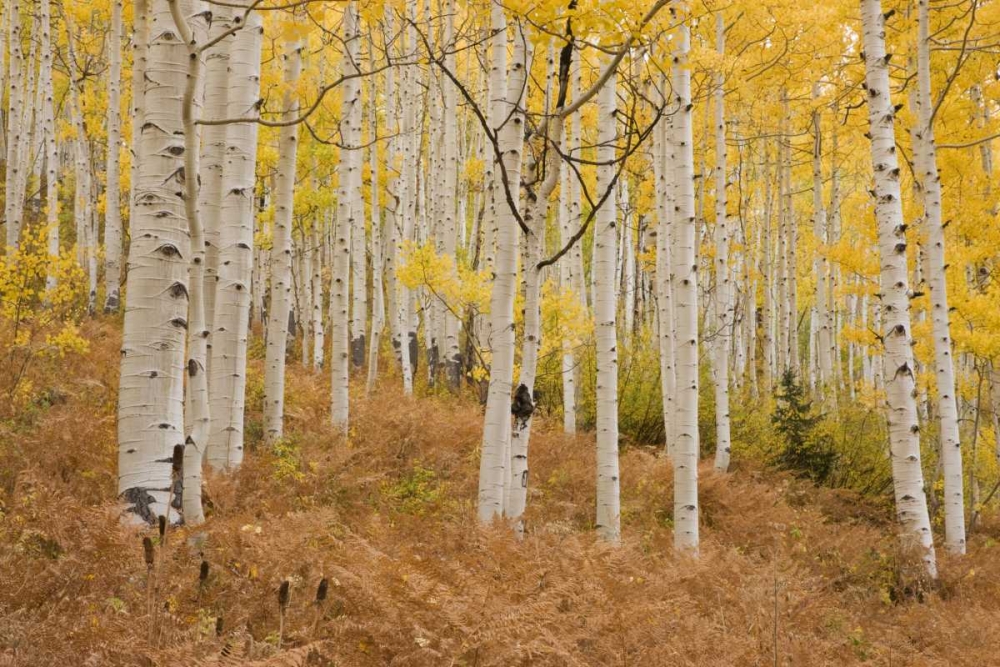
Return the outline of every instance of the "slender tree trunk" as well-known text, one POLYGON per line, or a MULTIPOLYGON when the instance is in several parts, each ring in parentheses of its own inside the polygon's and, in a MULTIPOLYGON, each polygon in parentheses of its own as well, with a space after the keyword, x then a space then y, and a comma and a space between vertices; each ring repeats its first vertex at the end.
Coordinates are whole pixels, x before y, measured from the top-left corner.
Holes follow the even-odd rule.
POLYGON ((200 179, 189 175, 200 175, 200 132, 196 124, 200 117, 201 106, 199 96, 203 57, 198 50, 208 34, 204 11, 194 16, 185 16, 177 2, 173 0, 170 5, 175 28, 181 40, 188 48, 186 82, 182 100, 183 158, 184 212, 190 239, 188 282, 189 304, 187 331, 187 378, 185 399, 185 444, 183 464, 183 487, 182 502, 185 524, 198 525, 204 522, 202 503, 202 467, 211 422, 209 410, 208 378, 207 374, 209 330, 205 321, 204 291, 205 237, 198 207, 200 179))
MULTIPOLYGON (((288 327, 292 293, 292 248, 291 231, 292 227, 298 139, 298 124, 293 124, 281 128, 279 136, 277 178, 275 189, 275 211, 270 258, 271 280, 265 366, 264 431, 265 442, 272 445, 283 437, 284 399, 288 327)), ((288 88, 283 102, 285 120, 298 116, 299 104, 294 88, 301 72, 301 55, 302 45, 297 39, 286 43, 284 80, 288 88)))
POLYGON ((24 103, 28 92, 24 90, 23 71, 24 60, 20 0, 11 0, 7 9, 9 61, 8 117, 4 220, 6 220, 6 245, 9 252, 19 246, 21 227, 20 203, 18 202, 17 187, 21 172, 27 166, 20 164, 20 150, 23 139, 21 124, 24 103))
POLYGON ((697 260, 695 241, 694 173, 690 75, 689 64, 690 35, 688 5, 682 1, 677 9, 682 21, 678 29, 674 56, 673 81, 678 110, 675 116, 675 180, 676 195, 674 223, 676 227, 673 279, 675 303, 677 339, 677 393, 676 442, 674 454, 674 512, 675 546, 677 550, 697 555, 699 546, 698 471, 699 445, 698 420, 698 299, 697 260))
MULTIPOLYGON (((665 440, 665 452, 672 457, 675 439, 676 397, 674 304, 671 278, 672 264, 672 248, 671 231, 674 215, 674 180, 672 156, 671 138, 673 133, 671 117, 667 116, 660 124, 660 128, 653 140, 655 157, 654 174, 657 180, 658 210, 656 269, 657 317, 660 360, 662 406, 665 440)), ((661 79, 661 89, 666 91, 667 81, 665 75, 661 79)))
MULTIPOLYGON (((336 429, 346 435, 348 427, 349 415, 348 391, 352 345, 360 344, 363 362, 364 342, 364 320, 361 321, 360 338, 356 337, 358 330, 348 331, 348 281, 351 268, 351 238, 359 226, 356 221, 358 215, 362 221, 361 232, 363 237, 363 205, 361 201, 360 176, 361 154, 357 147, 360 129, 362 103, 359 78, 345 81, 342 94, 341 135, 346 143, 340 154, 340 167, 333 267, 333 283, 331 287, 331 383, 331 420, 336 429)), ((342 66, 344 76, 357 72, 359 38, 357 4, 353 0, 346 6, 343 25, 345 54, 342 66)))
MULTIPOLYGON (((833 367, 831 355, 832 346, 831 339, 832 330, 829 308, 829 266, 825 256, 827 243, 827 212, 824 206, 822 163, 822 131, 820 110, 818 106, 813 112, 812 122, 814 139, 813 154, 813 198, 814 232, 818 246, 814 261, 814 271, 816 283, 815 302, 817 325, 816 345, 818 368, 818 385, 820 397, 825 398, 833 389, 833 367)), ((813 98, 818 98, 818 84, 815 84, 813 98)))
MULTIPOLYGON (((724 75, 720 71, 716 76, 715 107, 716 139, 716 216, 714 233, 716 250, 715 263, 716 295, 715 308, 717 334, 712 346, 713 374, 715 389, 716 450, 715 469, 720 472, 728 472, 731 450, 729 401, 729 358, 733 324, 733 316, 731 304, 731 287, 729 275, 729 247, 730 227, 726 187, 728 182, 727 163, 724 75)), ((716 16, 716 31, 717 51, 721 57, 725 51, 725 28, 723 15, 719 12, 716 16)))
MULTIPOLYGON (((493 117, 506 120, 499 129, 499 142, 503 167, 513 203, 506 201, 502 184, 498 184, 500 191, 496 193, 496 255, 490 317, 492 360, 486 409, 479 479, 478 515, 481 522, 487 523, 504 512, 505 486, 509 482, 508 463, 509 459, 510 415, 514 358, 514 301, 515 295, 519 229, 515 217, 519 206, 523 127, 522 101, 525 97, 528 40, 520 25, 516 25, 504 112, 493 117)), ((505 33, 506 20, 501 5, 495 4, 492 9, 492 27, 505 33)))
POLYGON ((122 230, 119 179, 119 154, 121 143, 121 114, 120 105, 122 42, 122 0, 111 0, 111 22, 109 38, 108 104, 107 113, 107 138, 105 212, 105 286, 106 292, 104 309, 107 314, 117 312, 120 305, 122 230))
POLYGON ((383 272, 384 268, 383 251, 382 221, 380 199, 380 189, 378 147, 376 140, 378 133, 378 104, 376 86, 376 79, 372 76, 369 92, 369 161, 371 177, 371 240, 372 262, 372 313, 371 336, 369 347, 366 391, 370 393, 374 387, 377 378, 379 353, 382 332, 385 322, 385 309, 383 287, 383 272))
POLYGON ((924 223, 928 240, 926 249, 927 279, 930 291, 935 360, 934 364, 938 399, 941 456, 944 474, 945 548, 952 553, 964 554, 966 546, 962 460, 954 368, 951 348, 950 319, 947 289, 944 230, 942 223, 942 202, 940 176, 938 172, 933 124, 930 58, 929 0, 918 0, 917 80, 919 105, 918 130, 914 134, 914 161, 924 203, 924 223))
POLYGON ((890 370, 886 378, 887 401, 893 474, 897 513, 906 543, 919 548, 928 573, 936 577, 936 564, 921 465, 915 390, 914 362, 911 339, 905 231, 900 193, 898 161, 895 150, 894 113, 890 92, 887 55, 885 48, 885 23, 880 0, 861 0, 861 6, 871 142, 881 266, 883 330, 886 362, 890 370))
POLYGON ((45 288, 51 292, 57 285, 54 264, 60 253, 58 182, 59 157, 57 149, 54 110, 54 98, 51 25, 51 9, 50 0, 41 0, 40 12, 41 16, 41 55, 42 59, 39 84, 42 91, 42 132, 45 149, 46 181, 46 221, 47 251, 50 262, 45 288))

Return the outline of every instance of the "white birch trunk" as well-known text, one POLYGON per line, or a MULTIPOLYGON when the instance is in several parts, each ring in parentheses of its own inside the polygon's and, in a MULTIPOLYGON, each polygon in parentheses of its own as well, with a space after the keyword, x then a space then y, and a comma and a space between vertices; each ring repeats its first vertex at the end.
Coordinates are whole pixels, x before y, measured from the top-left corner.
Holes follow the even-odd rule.
MULTIPOLYGON (((298 124, 283 126, 279 133, 277 176, 274 200, 275 208, 270 258, 271 278, 265 366, 264 429, 264 442, 273 445, 283 437, 284 399, 288 329, 292 292, 292 243, 291 238, 298 138, 298 124)), ((294 87, 301 73, 301 42, 294 40, 286 43, 284 81, 288 87, 283 102, 283 119, 290 120, 298 117, 299 103, 294 87)))
MULTIPOLYGON (((732 327, 731 288, 729 272, 729 243, 731 234, 727 208, 727 161, 724 76, 720 71, 716 76, 715 111, 716 172, 715 176, 716 216, 714 232, 716 252, 715 265, 716 294, 715 303, 716 326, 718 330, 712 347, 716 432, 717 440, 714 467, 719 472, 728 472, 731 449, 729 402, 729 361, 732 327)), ((725 53, 725 30, 723 14, 719 13, 716 17, 716 47, 720 56, 725 53)))
POLYGON ((602 538, 613 544, 620 543, 620 480, 618 450, 618 429, 617 288, 615 276, 617 233, 617 205, 614 178, 616 168, 617 108, 617 74, 613 73, 598 93, 597 194, 602 197, 607 192, 607 197, 595 215, 595 287, 594 312, 596 331, 597 365, 596 400, 596 437, 597 457, 596 464, 597 502, 595 528, 602 538))
POLYGON ((9 61, 10 70, 8 96, 8 127, 6 135, 7 146, 4 219, 6 223, 6 245, 8 253, 19 245, 21 225, 17 192, 21 172, 27 166, 20 164, 20 148, 23 140, 21 122, 25 100, 27 95, 24 89, 23 72, 24 55, 22 45, 22 33, 20 0, 11 0, 7 9, 9 61))
MULTIPOLYGON (((218 281, 213 319, 212 347, 210 361, 210 412, 212 419, 206 459, 214 469, 232 469, 242 464, 244 452, 244 418, 247 354, 250 321, 252 274, 254 260, 255 178, 258 124, 251 122, 226 125, 222 200, 220 219, 228 222, 220 227, 218 255, 218 281)), ((249 12, 245 27, 236 33, 230 52, 230 89, 227 96, 227 118, 253 116, 259 95, 262 22, 258 12, 249 12)))
MULTIPOLYGON (((331 421, 337 430, 346 436, 349 417, 348 389, 350 370, 352 334, 349 330, 348 291, 351 268, 351 239, 358 226, 356 220, 359 215, 363 226, 363 206, 359 206, 361 153, 356 147, 361 118, 360 79, 348 79, 342 87, 341 132, 345 145, 340 152, 340 162, 331 292, 331 421)), ((358 19, 356 2, 352 0, 345 8, 343 27, 345 52, 342 65, 344 75, 356 73, 358 53, 358 19)), ((364 323, 361 321, 360 340, 362 355, 364 347, 364 323)))
MULTIPOLYGON (((184 442, 184 363, 188 308, 188 264, 190 241, 185 217, 182 180, 183 156, 182 100, 188 51, 173 23, 168 0, 153 0, 148 76, 145 103, 145 122, 140 130, 139 159, 139 181, 136 186, 136 210, 129 255, 118 408, 118 491, 134 521, 156 522, 156 516, 168 516, 167 500, 171 490, 171 460, 174 447, 184 442)), ((182 1, 179 9, 186 14, 190 13, 191 2, 182 1)))
POLYGON ((885 29, 880 0, 862 0, 861 4, 872 157, 875 185, 876 213, 881 261, 883 340, 887 367, 886 388, 892 465, 897 514, 901 524, 904 542, 919 549, 928 573, 936 577, 936 564, 921 465, 919 433, 915 395, 914 361, 911 340, 906 245, 899 180, 900 173, 895 148, 894 113, 890 92, 887 54, 885 48, 885 29))
POLYGON ((41 0, 41 58, 40 84, 42 91, 42 132, 45 149, 46 181, 46 220, 47 252, 51 263, 46 282, 47 291, 58 286, 54 271, 54 263, 60 253, 59 205, 58 196, 58 178, 59 158, 57 150, 54 110, 54 96, 51 27, 51 6, 49 0, 41 0))
MULTIPOLYGON (((493 118, 507 120, 498 130, 501 158, 513 204, 506 201, 502 184, 496 183, 500 191, 496 193, 496 255, 490 317, 492 359, 486 409, 479 479, 478 516, 481 522, 488 523, 502 514, 505 504, 505 487, 509 482, 508 465, 509 457, 510 413, 514 358, 514 311, 519 229, 515 218, 520 198, 519 188, 521 167, 523 127, 524 122, 522 106, 526 85, 527 38, 518 24, 515 33, 504 111, 493 118)), ((502 7, 496 3, 492 9, 492 27, 505 35, 506 18, 502 7)), ((499 165, 497 179, 501 178, 499 165)))
POLYGON ((111 22, 109 38, 108 104, 107 113, 107 138, 105 212, 105 287, 106 291, 104 309, 107 314, 117 312, 120 306, 121 259, 122 245, 122 228, 119 181, 121 134, 121 112, 120 108, 122 41, 122 0, 111 0, 111 22))
POLYGON ((682 2, 677 11, 683 20, 678 29, 673 62, 673 82, 678 110, 675 117, 675 181, 676 195, 674 224, 676 228, 673 280, 675 304, 677 341, 677 382, 676 443, 673 455, 674 471, 674 515, 675 549, 697 556, 699 546, 698 471, 699 444, 698 417, 698 290, 695 227, 694 174, 691 89, 689 64, 690 34, 687 2, 682 2))

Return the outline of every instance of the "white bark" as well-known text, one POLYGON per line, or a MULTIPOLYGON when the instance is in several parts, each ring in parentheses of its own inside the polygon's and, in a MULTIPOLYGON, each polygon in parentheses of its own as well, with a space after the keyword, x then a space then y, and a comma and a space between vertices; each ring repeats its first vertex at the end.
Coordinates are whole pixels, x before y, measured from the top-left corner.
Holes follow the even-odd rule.
POLYGON ((676 195, 674 224, 676 229, 674 248, 677 252, 673 260, 673 292, 675 300, 677 377, 676 442, 673 455, 674 471, 674 514, 675 548, 697 556, 699 546, 698 471, 699 441, 698 420, 698 288, 695 231, 694 172, 690 74, 689 65, 690 33, 687 2, 681 3, 678 11, 683 20, 678 29, 674 54, 673 81, 678 111, 675 117, 675 181, 676 195))
POLYGON ((188 335, 187 340, 187 382, 185 399, 185 443, 183 463, 183 487, 182 502, 185 524, 198 525, 204 522, 201 485, 204 454, 210 427, 209 400, 207 380, 208 338, 210 332, 205 323, 204 289, 205 239, 198 208, 200 164, 200 135, 196 123, 200 116, 201 106, 198 99, 203 61, 198 49, 208 35, 203 11, 194 16, 184 15, 180 4, 173 0, 170 4, 175 30, 188 49, 186 81, 182 102, 182 125, 184 142, 182 180, 184 187, 184 212, 190 238, 188 335))
MULTIPOLYGON (((183 154, 182 101, 188 48, 180 38, 173 23, 168 0, 153 0, 145 115, 139 143, 139 181, 136 185, 136 210, 129 255, 118 409, 119 476, 118 491, 133 519, 154 523, 158 515, 168 516, 167 502, 171 487, 171 459, 174 447, 184 442, 184 360, 188 307, 188 263, 190 244, 184 210, 182 178, 183 154)), ((191 2, 180 2, 181 12, 190 13, 191 2)))
MULTIPOLYGON (((674 436, 676 384, 675 365, 675 339, 674 310, 671 275, 672 267, 671 255, 672 247, 671 230, 674 214, 674 180, 671 142, 673 130, 670 115, 661 121, 660 126, 654 137, 654 176, 657 182, 657 200, 658 222, 656 245, 656 274, 657 322, 660 364, 662 407, 664 427, 664 451, 671 457, 675 440, 674 436)), ((661 89, 666 91, 667 81, 665 75, 661 79, 661 89)))
POLYGON ((885 46, 885 23, 880 0, 862 0, 861 4, 872 157, 875 185, 876 213, 881 261, 881 272, 883 341, 887 366, 886 389, 894 486, 897 513, 906 544, 919 548, 929 575, 936 576, 936 565, 920 458, 920 447, 915 392, 914 360, 911 339, 905 231, 900 193, 898 159, 895 151, 894 112, 890 92, 888 61, 885 46))
POLYGON ((105 286, 106 292, 104 308, 106 313, 117 312, 120 306, 122 231, 119 181, 121 134, 121 113, 120 108, 122 41, 122 0, 112 0, 111 5, 112 14, 109 38, 109 66, 108 79, 107 138, 105 210, 105 286))
POLYGON ((24 55, 22 45, 22 29, 20 11, 20 0, 11 0, 7 12, 8 28, 9 66, 8 113, 7 146, 4 219, 6 223, 6 245, 9 249, 16 248, 19 244, 21 229, 21 203, 17 194, 17 186, 21 173, 27 166, 20 163, 20 148, 23 141, 21 122, 25 100, 27 95, 24 89, 23 68, 24 55))
POLYGON ((596 330, 597 372, 596 392, 597 502, 595 527, 602 538, 613 544, 620 542, 620 511, 618 441, 617 292, 615 274, 617 235, 617 203, 614 183, 617 129, 616 117, 617 95, 617 75, 613 73, 598 93, 597 194, 601 196, 607 193, 607 197, 595 215, 595 286, 594 313, 596 330))
MULTIPOLYGON (((206 460, 215 469, 235 468, 242 463, 244 451, 244 418, 247 353, 250 317, 255 209, 254 189, 258 131, 258 124, 252 122, 226 125, 222 201, 220 219, 228 222, 220 227, 218 254, 218 280, 214 313, 210 364, 210 412, 212 420, 206 460)), ((259 95, 262 22, 258 12, 249 12, 244 28, 235 34, 230 53, 230 89, 227 96, 227 118, 245 117, 253 113, 259 95)))
MULTIPOLYGON (((283 438, 284 397, 289 314, 291 309, 292 285, 292 244, 291 237, 298 139, 298 124, 291 124, 281 128, 279 136, 277 175, 274 202, 275 208, 270 259, 271 274, 270 295, 265 364, 264 437, 266 443, 273 444, 283 438)), ((302 44, 295 39, 286 43, 284 80, 288 88, 283 101, 284 119, 289 120, 298 116, 299 101, 294 89, 301 72, 301 56, 302 44)))
POLYGON ((371 177, 371 240, 372 262, 372 312, 371 335, 368 353, 368 373, 365 391, 371 392, 377 380, 379 352, 382 331, 385 323, 385 309, 383 287, 383 273, 384 269, 382 223, 380 196, 378 145, 375 140, 378 135, 378 104, 376 86, 376 79, 372 76, 369 92, 369 161, 371 177))
POLYGON ((950 321, 946 276, 945 241, 942 219, 942 198, 940 176, 938 172, 933 122, 930 58, 929 0, 918 0, 917 78, 918 88, 918 128, 914 135, 914 158, 917 179, 923 192, 924 223, 928 241, 926 248, 927 278, 930 294, 935 359, 934 364, 937 389, 941 455, 944 478, 945 546, 951 553, 964 554, 966 547, 963 482, 963 470, 954 367, 951 348, 950 321))
MULTIPOLYGON (((522 156, 523 118, 523 102, 526 86, 527 38, 518 24, 515 33, 504 110, 493 118, 507 120, 499 129, 499 143, 502 162, 513 203, 505 201, 502 184, 497 184, 501 192, 496 192, 496 254, 491 302, 490 324, 492 357, 480 466, 478 500, 478 518, 486 524, 501 514, 504 508, 504 489, 509 480, 508 467, 509 456, 510 412, 514 358, 514 320, 513 309, 515 295, 519 229, 515 218, 520 198, 519 188, 522 156)), ((492 7, 492 27, 506 35, 506 21, 503 8, 495 3, 492 7)))
MULTIPOLYGON (((829 265, 825 256, 827 241, 827 214, 824 204, 823 194, 821 113, 818 107, 813 112, 813 132, 814 136, 813 159, 813 196, 814 232, 818 246, 814 263, 814 276, 816 281, 815 304, 817 334, 815 340, 818 371, 818 385, 820 396, 824 397, 833 387, 832 330, 829 303, 829 265)), ((818 97, 818 93, 814 87, 814 98, 818 97)))
MULTIPOLYGON (((357 231, 359 217, 362 225, 360 232, 363 236, 363 206, 359 206, 361 195, 360 184, 361 151, 355 148, 360 133, 361 107, 360 79, 347 80, 342 88, 341 131, 345 146, 340 153, 340 163, 331 293, 331 421, 342 434, 347 434, 349 415, 348 391, 352 334, 359 333, 349 331, 348 291, 351 268, 351 238, 357 231)), ((345 8, 343 25, 345 50, 342 66, 344 76, 355 73, 357 67, 359 32, 356 2, 352 0, 345 8)), ((364 323, 362 320, 359 339, 363 356, 364 344, 364 323)))
MULTIPOLYGON (((729 465, 731 448, 729 402, 729 357, 733 322, 729 261, 730 223, 728 218, 727 185, 728 181, 727 164, 724 75, 720 71, 716 76, 715 105, 715 145, 716 153, 715 196, 716 214, 714 232, 716 252, 715 263, 715 313, 717 333, 712 345, 713 375, 715 400, 716 442, 715 469, 720 472, 727 472, 729 465)), ((719 12, 716 16, 716 32, 717 50, 720 55, 724 54, 725 44, 725 29, 723 15, 719 12)))
POLYGON ((131 104, 131 138, 130 147, 131 155, 129 205, 129 225, 135 220, 135 191, 138 181, 138 170, 139 166, 138 151, 140 143, 141 129, 144 123, 145 103, 144 104, 146 72, 148 58, 150 21, 148 0, 134 0, 133 9, 133 29, 132 44, 133 54, 131 88, 132 97, 131 104))
POLYGON ((60 244, 58 186, 58 172, 59 158, 57 150, 54 111, 54 97, 51 28, 51 6, 49 0, 41 0, 41 55, 42 59, 39 84, 42 91, 42 132, 45 149, 46 181, 46 216, 47 252, 51 263, 46 282, 47 291, 54 289, 57 283, 54 271, 54 261, 59 257, 60 244))
MULTIPOLYGON (((223 201, 230 183, 224 180, 226 157, 226 139, 229 125, 209 125, 201 129, 202 139, 200 162, 201 185, 198 206, 205 237, 205 292, 204 305, 206 324, 210 331, 214 330, 216 299, 219 282, 219 258, 221 238, 221 216, 223 201)), ((231 50, 234 44, 234 37, 229 37, 214 46, 205 54, 204 73, 204 115, 208 118, 227 118, 230 83, 231 50)), ((232 27, 233 9, 219 5, 211 5, 212 17, 209 39, 213 41, 232 27)), ((247 115, 245 109, 240 115, 247 115)))

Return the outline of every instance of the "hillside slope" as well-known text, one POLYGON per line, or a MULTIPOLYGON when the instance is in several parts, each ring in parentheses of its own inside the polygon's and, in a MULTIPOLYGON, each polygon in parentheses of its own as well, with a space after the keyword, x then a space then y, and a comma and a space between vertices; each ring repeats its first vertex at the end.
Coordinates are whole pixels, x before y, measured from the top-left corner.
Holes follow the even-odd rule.
MULTIPOLYGON (((483 530, 473 521, 481 418, 479 406, 449 396, 406 400, 392 386, 352 403, 353 428, 346 443, 327 429, 327 378, 290 365, 287 409, 290 436, 278 451, 250 450, 245 467, 231 477, 208 477, 208 523, 196 529, 171 529, 152 575, 143 561, 142 533, 119 527, 114 503, 117 334, 109 323, 91 323, 85 332, 92 345, 89 354, 32 369, 38 401, 0 424, 0 665, 773 665, 995 665, 1000 573, 992 523, 972 538, 967 559, 943 561, 941 582, 924 584, 895 552, 891 516, 853 496, 821 489, 738 462, 738 471, 722 478, 702 468, 703 547, 695 563, 672 553, 670 466, 654 451, 630 447, 621 455, 624 546, 615 549, 598 542, 590 531, 594 502, 593 435, 563 436, 556 423, 540 423, 532 438, 528 536, 519 544, 502 525, 483 530), (281 650, 277 652, 279 584, 292 582, 281 650), (330 584, 325 601, 315 602, 316 585, 324 576, 330 584), (208 578, 198 582, 202 558, 208 563, 208 578)), ((250 382, 251 428, 260 421, 260 361, 256 361, 250 382)))

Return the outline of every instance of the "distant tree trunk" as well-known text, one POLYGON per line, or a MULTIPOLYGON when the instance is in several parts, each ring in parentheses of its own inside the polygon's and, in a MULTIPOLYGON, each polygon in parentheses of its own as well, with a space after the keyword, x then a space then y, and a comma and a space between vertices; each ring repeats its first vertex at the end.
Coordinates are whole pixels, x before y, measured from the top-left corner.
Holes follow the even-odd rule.
MULTIPOLYGON (((270 258, 271 280, 265 366, 264 431, 265 442, 273 445, 283 437, 284 400, 288 328, 292 291, 292 255, 291 238, 296 170, 298 124, 281 127, 279 136, 277 178, 275 190, 275 211, 270 258)), ((298 115, 299 103, 294 87, 300 75, 302 44, 297 40, 286 42, 284 81, 289 88, 283 102, 284 118, 290 120, 298 115)))
MULTIPOLYGON (((20 150, 23 139, 21 123, 27 92, 24 88, 23 74, 24 61, 20 0, 11 0, 7 9, 9 58, 8 125, 6 136, 7 145, 4 218, 6 222, 6 245, 9 251, 18 247, 20 239, 21 221, 20 205, 17 194, 17 186, 22 171, 27 166, 20 164, 20 150)), ((0 69, 3 63, 0 57, 0 69)))
MULTIPOLYGON (((444 142, 443 191, 440 204, 444 207, 442 235, 443 233, 444 254, 457 260, 456 252, 457 244, 456 200, 458 168, 458 147, 457 124, 458 112, 456 87, 443 78, 443 138, 444 142)), ((443 354, 446 378, 453 391, 458 389, 461 381, 462 362, 459 341, 459 320, 457 314, 448 308, 443 308, 444 327, 443 354)), ((455 55, 453 44, 455 40, 454 33, 455 0, 444 0, 445 21, 443 42, 447 51, 445 66, 451 71, 456 71, 455 55)), ((463 218, 460 224, 464 227, 464 210, 458 209, 463 218)))
POLYGON ((109 38, 108 104, 107 111, 107 138, 105 212, 105 287, 106 291, 104 309, 106 313, 118 312, 120 301, 122 231, 119 180, 119 154, 121 143, 121 116, 120 105, 122 42, 122 0, 111 0, 111 22, 109 38))
POLYGON ((674 224, 676 228, 673 278, 677 337, 677 429, 674 455, 674 519, 675 549, 697 555, 699 546, 698 473, 699 442, 698 419, 698 300, 697 261, 695 242, 694 177, 691 92, 689 63, 690 35, 688 5, 683 1, 677 10, 682 22, 678 29, 674 54, 673 81, 678 110, 675 116, 674 158, 676 195, 674 224))
POLYGON ((897 514, 900 521, 905 542, 921 548, 924 563, 930 576, 936 576, 936 563, 922 472, 915 391, 914 360, 911 339, 906 248, 899 180, 900 173, 895 148, 894 113, 890 92, 888 61, 885 46, 885 23, 880 0, 861 0, 862 20, 872 159, 875 185, 875 209, 880 247, 883 333, 886 363, 890 371, 886 377, 886 385, 891 454, 897 514))
MULTIPOLYGON (((654 148, 655 156, 654 173, 657 183, 658 224, 656 246, 656 271, 657 317, 665 452, 672 457, 675 439, 676 399, 676 376, 674 306, 671 276, 672 266, 672 226, 674 218, 674 170, 672 160, 672 136, 673 132, 671 116, 667 116, 660 124, 654 138, 654 148)), ((661 89, 666 91, 667 81, 665 75, 661 77, 661 89)))
MULTIPOLYGON (((369 102, 369 162, 371 177, 371 241, 372 263, 372 299, 371 334, 368 357, 368 371, 366 388, 369 393, 373 388, 377 378, 379 353, 382 331, 385 324, 385 308, 383 286, 383 273, 384 269, 382 223, 379 174, 378 143, 375 141, 378 135, 378 103, 375 77, 370 77, 369 102)), ((386 104, 390 101, 387 95, 386 104)))
POLYGON ((41 16, 41 55, 42 59, 39 84, 42 91, 42 104, 41 109, 43 142, 45 147, 46 183, 46 219, 47 251, 50 262, 46 283, 47 290, 53 290, 57 284, 54 262, 59 256, 60 249, 58 182, 59 157, 57 149, 54 110, 54 100, 51 22, 51 6, 49 0, 41 0, 40 12, 41 16))
MULTIPOLYGON (((817 321, 817 328, 815 341, 818 370, 818 390, 821 397, 826 398, 829 392, 834 391, 831 336, 832 332, 829 304, 829 266, 825 256, 827 242, 827 213, 824 207, 822 161, 822 134, 820 109, 817 107, 813 112, 812 122, 814 139, 813 154, 813 196, 814 232, 818 246, 814 261, 814 271, 816 283, 815 298, 815 309, 817 321)), ((814 87, 814 99, 818 97, 818 83, 814 87)))
MULTIPOLYGON (((173 23, 169 0, 153 0, 148 80, 158 84, 148 86, 144 97, 146 121, 140 130, 139 159, 139 181, 135 188, 136 210, 129 256, 118 406, 119 479, 118 491, 134 521, 156 522, 156 516, 168 516, 167 500, 171 490, 171 461, 173 448, 184 441, 184 361, 189 298, 188 277, 189 237, 184 213, 182 100, 188 51, 173 23)), ((190 15, 191 3, 185 0, 178 6, 183 15, 190 15)))

